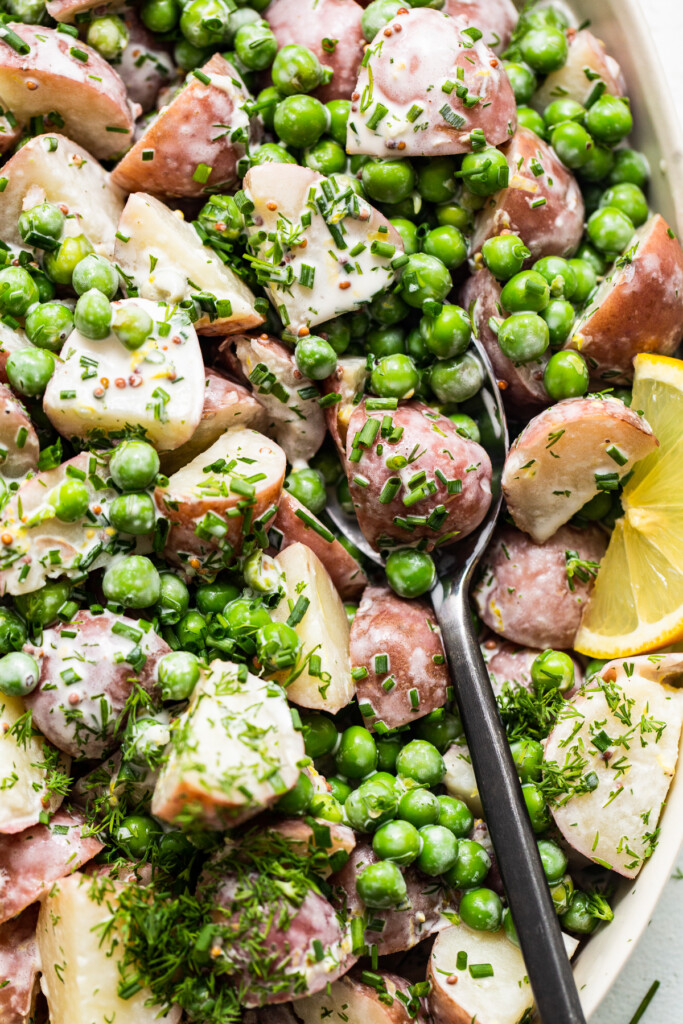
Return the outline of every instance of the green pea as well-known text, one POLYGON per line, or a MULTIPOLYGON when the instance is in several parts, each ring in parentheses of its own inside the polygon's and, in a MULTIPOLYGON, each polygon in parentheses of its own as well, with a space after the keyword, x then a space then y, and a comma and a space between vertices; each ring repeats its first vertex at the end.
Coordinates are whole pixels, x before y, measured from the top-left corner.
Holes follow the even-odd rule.
POLYGON ((189 608, 189 590, 181 578, 173 573, 169 572, 161 574, 161 593, 156 611, 162 624, 176 624, 189 608))
POLYGON ((458 841, 452 832, 441 824, 433 824, 422 827, 419 831, 419 836, 422 841, 422 848, 416 863, 420 871, 432 877, 441 876, 455 865, 458 855, 458 841))
POLYGON ((578 352, 568 351, 556 352, 549 360, 544 373, 544 385, 549 396, 555 401, 560 401, 567 398, 579 397, 587 393, 589 382, 589 371, 585 360, 578 352))
POLYGON ((474 823, 474 816, 464 802, 448 795, 442 795, 438 797, 440 808, 440 812, 438 821, 439 825, 449 829, 457 838, 464 838, 470 833, 474 823))
POLYGON ((247 69, 257 71, 266 69, 271 65, 276 55, 278 48, 277 40, 266 22, 256 22, 241 26, 236 33, 234 39, 234 47, 237 54, 247 69))
POLYGON ((445 879, 450 886, 457 889, 468 889, 480 885, 485 879, 491 867, 491 860, 485 848, 475 840, 461 839, 458 845, 458 857, 455 865, 446 872, 445 879))
POLYGON ((177 25, 180 16, 181 6, 178 0, 144 0, 140 10, 140 16, 143 23, 149 30, 155 33, 165 33, 173 31, 177 25))
POLYGON ((175 651, 163 656, 159 661, 157 671, 163 701, 176 701, 188 699, 200 677, 200 667, 195 655, 187 651, 175 651))
POLYGON ((205 47, 197 47, 193 45, 185 39, 181 39, 174 45, 174 62, 183 70, 188 71, 194 68, 203 66, 209 59, 212 55, 211 50, 205 47))
POLYGON ((426 741, 435 746, 440 753, 444 753, 456 738, 462 735, 462 724, 458 715, 451 713, 442 707, 431 712, 416 723, 415 732, 418 738, 426 741))
POLYGON ((476 196, 488 196, 499 190, 507 187, 509 179, 509 168, 504 154, 499 150, 492 147, 488 147, 465 155, 458 175, 463 181, 466 188, 476 196))
POLYGON ((584 259, 575 258, 568 261, 574 273, 576 281, 576 289, 572 297, 575 304, 582 305, 592 293, 596 286, 597 282, 597 277, 595 269, 593 265, 584 259))
POLYGON ((328 776, 327 781, 331 789, 331 794, 338 803, 344 804, 349 795, 353 791, 351 786, 341 778, 337 776, 328 776))
POLYGON ((385 326, 391 326, 399 323, 405 319, 409 312, 408 306, 397 292, 384 292, 376 296, 369 305, 369 312, 373 319, 385 326))
POLYGON ((26 335, 35 346, 58 353, 73 329, 73 319, 70 309, 65 305, 59 302, 47 302, 33 307, 26 317, 25 325, 26 335))
POLYGON ((0 312, 15 317, 23 317, 30 307, 39 300, 39 291, 31 275, 23 268, 19 266, 10 266, 0 270, 0 312))
POLYGON ((557 883, 563 876, 566 870, 568 862, 567 857, 559 845, 554 841, 545 839, 537 840, 538 848, 546 878, 550 884, 557 883))
POLYGON ((305 468, 293 471, 285 479, 285 487, 292 495, 315 515, 323 511, 326 503, 326 494, 324 480, 320 472, 314 469, 305 468))
POLYGON ((51 251, 57 248, 64 227, 65 217, 59 207, 52 203, 45 201, 21 213, 18 223, 18 229, 23 241, 27 246, 40 248, 46 251, 51 251))
POLYGON ((333 721, 324 714, 316 712, 301 712, 302 730, 306 755, 314 759, 326 756, 334 751, 337 745, 339 734, 333 721))
POLYGON ((159 573, 151 561, 147 557, 134 555, 124 557, 110 565, 103 577, 102 586, 105 597, 109 600, 128 608, 143 608, 150 607, 158 602, 161 592, 161 585, 159 573))
POLYGON ((40 677, 40 669, 35 658, 21 651, 13 651, 0 658, 0 693, 14 697, 23 697, 34 691, 38 685, 40 677))
POLYGON ((70 586, 67 581, 61 580, 57 581, 50 581, 41 588, 28 594, 15 596, 14 602, 17 609, 30 626, 38 630, 51 625, 56 621, 61 610, 69 599, 70 593, 70 586))
POLYGON ((400 799, 398 807, 398 818, 410 822, 415 828, 420 829, 425 826, 437 824, 441 808, 437 797, 428 790, 417 788, 407 791, 400 799))
POLYGON ((417 252, 419 247, 418 242, 417 229, 414 223, 404 218, 394 217, 390 222, 400 234, 405 253, 411 255, 417 252))
POLYGON ((346 171, 347 157, 344 148, 333 140, 324 138, 307 150, 304 156, 304 162, 306 166, 326 176, 346 171))
POLYGON ((119 57, 129 42, 129 32, 122 19, 114 15, 96 18, 89 24, 86 35, 86 42, 99 52, 107 61, 112 61, 119 57))
POLYGON ((21 618, 10 608, 0 606, 0 654, 6 654, 12 651, 17 651, 21 649, 27 640, 27 630, 21 618))
POLYGON ((612 508, 612 498, 610 493, 602 491, 597 494, 585 504, 577 515, 583 520, 594 522, 600 521, 610 513, 612 508))
POLYGON ((471 352, 467 352, 462 355, 434 363, 429 374, 429 386, 440 401, 447 403, 457 403, 467 401, 475 396, 480 390, 484 381, 484 372, 477 358, 471 352))
POLYGON ((509 62, 505 61, 503 65, 513 91, 517 104, 524 104, 528 103, 536 89, 537 85, 537 79, 535 74, 529 66, 520 62, 509 62))
POLYGON ((629 133, 633 126, 633 119, 627 102, 623 99, 604 93, 589 109, 586 116, 586 126, 591 135, 598 141, 611 146, 615 145, 629 133))
POLYGON ((550 288, 545 278, 535 269, 518 273, 507 282, 501 291, 500 302, 503 308, 511 313, 526 311, 539 312, 547 306, 550 298, 550 288))
POLYGON ((95 289, 101 292, 109 299, 113 299, 119 287, 119 277, 118 272, 111 262, 105 258, 94 253, 90 253, 75 266, 72 276, 72 286, 78 295, 82 295, 91 289, 95 289))
POLYGON ((313 785, 308 775, 300 771, 296 785, 277 800, 274 808, 282 814, 298 816, 306 814, 310 806, 314 791, 313 785))
POLYGON ((272 65, 271 72, 273 84, 284 96, 292 96, 296 94, 309 93, 318 87, 323 81, 323 69, 316 55, 310 50, 298 44, 291 44, 282 47, 276 55, 272 65))
POLYGON ((145 489, 153 483, 159 471, 160 465, 159 456, 151 445, 143 441, 125 441, 116 448, 110 460, 109 469, 113 480, 117 487, 125 491, 136 491, 145 489))
POLYGON ((406 399, 411 397, 418 382, 419 376, 416 368, 411 358, 403 353, 382 357, 376 365, 371 374, 371 386, 374 393, 381 397, 394 397, 399 399, 406 399))
POLYGON ((337 499, 343 511, 348 514, 355 514, 355 510, 353 500, 351 499, 349 486, 347 478, 344 475, 338 482, 336 488, 336 493, 337 499))
POLYGON ((245 559, 242 565, 242 572, 244 577, 245 585, 255 591, 265 594, 277 592, 280 582, 280 572, 273 558, 261 549, 257 548, 245 559))
POLYGON ((342 732, 335 756, 336 767, 339 773, 348 778, 361 778, 375 770, 377 763, 377 749, 374 737, 368 730, 361 726, 351 726, 342 732))
POLYGON ((74 312, 74 321, 76 328, 84 337, 95 340, 102 340, 110 334, 112 318, 112 307, 110 301, 101 291, 93 288, 86 292, 78 299, 74 312))
POLYGON ((158 860, 163 869, 170 873, 183 871, 197 850, 181 831, 164 833, 159 840, 158 851, 158 860))
POLYGON ((395 18, 399 10, 405 7, 405 4, 396 0, 373 0, 362 13, 361 24, 363 34, 367 42, 372 42, 379 31, 395 18))
POLYGON ((568 44, 565 32, 558 28, 548 25, 544 27, 532 29, 519 40, 519 48, 524 61, 536 72, 540 74, 546 74, 560 69, 566 62, 568 54, 568 44))
POLYGON ((422 843, 420 835, 415 827, 407 821, 401 820, 387 821, 375 833, 373 839, 373 850, 377 856, 384 860, 392 861, 401 866, 407 866, 417 859, 421 851, 422 843))
POLYGON ((347 99, 334 99, 325 104, 329 117, 329 133, 336 143, 345 150, 346 146, 347 130, 348 122, 351 109, 351 101, 347 99))
POLYGON ((641 188, 645 187, 650 175, 649 164, 644 154, 629 148, 616 150, 614 157, 614 165, 609 177, 609 183, 613 185, 625 182, 629 182, 641 188))
POLYGON ((444 305, 436 317, 427 315, 423 316, 420 322, 420 330, 428 350, 439 359, 449 359, 463 354, 469 345, 472 329, 471 321, 465 310, 456 305, 444 305))
POLYGON ((614 165, 614 155, 611 149, 595 143, 589 151, 588 159, 583 164, 580 169, 580 175, 583 181, 590 182, 601 182, 608 176, 614 165))
POLYGON ((471 217, 469 211, 463 206, 455 202, 452 202, 439 205, 435 211, 438 225, 449 225, 457 228, 464 233, 468 233, 471 227, 471 217))
POLYGON ((377 771, 395 773, 396 767, 396 760, 403 744, 400 738, 396 736, 384 736, 377 739, 376 743, 378 756, 377 765, 377 771))
POLYGON ((590 135, 583 126, 573 121, 566 121, 553 128, 551 135, 551 144, 560 159, 565 166, 573 170, 577 170, 584 166, 589 158, 594 144, 590 135))
POLYGON ((563 299, 552 299, 540 315, 548 326, 550 346, 557 348, 561 346, 570 336, 575 319, 575 311, 573 306, 567 301, 563 299))
POLYGON ((296 345, 295 352, 296 365, 303 375, 313 380, 321 380, 330 376, 334 371, 337 365, 337 355, 333 347, 321 337, 314 335, 308 335, 299 339, 296 345))
POLYGON ((482 256, 484 263, 489 270, 498 280, 506 281, 518 274, 522 269, 525 259, 530 256, 530 251, 516 234, 507 233, 489 238, 484 243, 482 247, 482 256))
POLYGON ((369 907, 375 909, 387 909, 400 905, 406 898, 407 894, 406 883, 400 870, 394 862, 388 860, 384 860, 377 863, 367 865, 359 874, 356 881, 356 889, 361 900, 369 907))
POLYGON ((121 305, 114 308, 111 323, 111 330, 126 349, 133 351, 139 348, 151 335, 153 327, 152 319, 146 310, 135 304, 121 305))
POLYGON ((383 824, 393 818, 397 812, 398 801, 394 786, 375 775, 361 783, 358 788, 350 793, 345 802, 344 809, 346 817, 353 828, 357 831, 366 833, 373 832, 383 824))
POLYGON ((585 108, 579 103, 570 97, 563 97, 553 101, 547 105, 543 112, 543 118, 545 123, 549 128, 553 128, 559 124, 566 121, 576 121, 581 122, 586 114, 585 108))
POLYGON ((456 184, 455 173, 457 165, 453 157, 446 156, 442 157, 436 157, 427 162, 421 164, 417 176, 417 188, 420 194, 426 201, 437 204, 448 202, 454 195, 456 191, 456 184))
POLYGON ((546 831, 550 824, 550 817, 546 802, 541 791, 535 783, 530 782, 522 785, 522 794, 531 823, 533 831, 538 834, 546 831))
POLYGON ((545 123, 542 117, 537 111, 530 107, 522 105, 517 107, 517 119, 518 125, 532 131, 542 139, 546 139, 546 132, 545 123))
POLYGON ((158 842, 161 835, 161 829, 153 819, 144 815, 132 815, 125 818, 112 832, 113 839, 124 851, 126 855, 135 860, 140 860, 147 857, 152 849, 158 842))
POLYGON ((401 279, 401 290, 404 300, 412 307, 421 309, 426 301, 431 300, 442 303, 452 288, 452 279, 447 267, 436 257, 423 253, 418 253, 410 256, 404 267, 401 279))
POLYGON ((31 265, 29 271, 34 282, 38 290, 38 303, 45 303, 51 302, 55 298, 56 292, 56 286, 47 276, 43 271, 31 265))
POLYGON ((297 164, 296 158, 281 146, 274 143, 267 143, 258 147, 258 149, 250 154, 251 164, 256 166, 268 163, 286 163, 297 164))
POLYGON ((534 263, 532 271, 541 275, 549 286, 551 298, 560 298, 571 299, 576 289, 576 279, 573 269, 567 260, 556 256, 549 256, 540 259, 534 263))
POLYGON ((376 359, 405 353, 406 345, 405 331, 401 328, 391 326, 373 327, 368 333, 366 341, 367 351, 376 359))
POLYGON ((30 398, 40 397, 44 392, 55 369, 55 359, 53 353, 45 349, 37 348, 33 349, 22 349, 10 354, 7 360, 5 370, 10 384, 14 390, 30 398))
POLYGON ((194 0, 184 7, 180 19, 180 30, 187 41, 196 48, 219 46, 228 42, 230 35, 229 26, 230 8, 219 0, 194 0))
POLYGON ((312 816, 327 821, 335 823, 342 823, 344 815, 343 808, 339 801, 332 794, 322 793, 315 793, 311 801, 309 811, 312 816))
POLYGON ((543 755, 543 745, 536 740, 526 739, 517 740, 510 744, 510 748, 514 763, 519 777, 522 782, 537 782, 541 775, 543 755))
POLYGON ((133 492, 117 496, 111 503, 109 510, 109 518, 112 526, 119 531, 134 535, 142 535, 150 533, 154 530, 156 519, 155 505, 150 495, 145 492, 133 492))
POLYGON ((459 413, 453 413, 448 417, 454 424, 458 433, 462 436, 477 443, 481 443, 481 432, 476 421, 467 415, 459 413))
POLYGON ((327 128, 327 113, 321 102, 314 97, 303 95, 292 95, 285 97, 277 107, 274 116, 274 128, 279 138, 288 145, 304 148, 314 146, 327 128))
POLYGON ((560 915, 564 913, 568 910, 574 891, 574 884, 570 874, 565 874, 562 878, 550 885, 550 894, 557 914, 560 915))
POLYGON ((70 523, 82 519, 89 507, 90 493, 86 484, 79 480, 73 479, 68 479, 52 491, 49 499, 54 509, 55 516, 62 521, 70 523))
POLYGON ((462 898, 459 909, 459 916, 466 925, 476 930, 496 932, 502 924, 503 907, 500 898, 492 889, 480 888, 465 893, 462 898))
POLYGON ((500 325, 498 335, 498 343, 504 354, 516 364, 522 364, 538 359, 548 347, 549 341, 549 329, 542 317, 535 313, 514 313, 500 325))
POLYGON ((580 890, 576 890, 572 897, 568 908, 559 918, 561 926, 569 931, 581 935, 587 935, 593 932, 597 926, 598 920, 590 913, 590 898, 588 894, 580 890))
POLYGON ((411 328, 405 341, 405 346, 407 353, 413 360, 417 366, 422 366, 432 361, 432 354, 427 347, 424 335, 419 327, 411 328))
MULTIPOLYGON (((379 204, 380 211, 390 220, 397 217, 415 221, 421 216, 421 212, 424 204, 421 196, 416 191, 412 191, 406 198, 394 203, 389 203, 379 204)), ((368 157, 362 157, 363 162, 361 169, 372 159, 368 157)), ((354 157, 352 157, 350 162, 352 173, 353 171, 354 157)))
POLYGON ((83 258, 94 250, 89 240, 83 235, 64 237, 56 250, 46 253, 44 260, 44 268, 49 277, 57 284, 70 285, 74 269, 83 258))
POLYGON ((387 558, 385 569, 388 583, 391 587, 400 597, 411 598, 419 597, 431 589, 436 579, 436 570, 433 559, 429 553, 411 548, 405 548, 392 551, 387 558))
POLYGON ((574 686, 575 676, 574 664, 570 656, 563 652, 547 649, 537 656, 531 666, 531 680, 537 694, 541 694, 550 690, 559 690, 562 694, 568 691, 574 686))
POLYGON ((208 625, 206 620, 197 610, 189 610, 180 620, 176 626, 176 633, 179 641, 183 648, 194 653, 202 653, 205 647, 208 634, 208 625))
POLYGON ((351 331, 349 321, 344 317, 338 317, 321 325, 320 336, 327 341, 337 356, 342 355, 348 348, 351 342, 351 331))
POLYGON ((442 780, 446 771, 445 764, 439 751, 434 745, 424 740, 417 739, 409 742, 402 748, 397 757, 396 768, 398 775, 411 779, 420 785, 431 787, 438 785, 442 780))
POLYGON ((609 662, 601 659, 594 659, 589 662, 584 671, 584 678, 586 682, 590 681, 595 676, 601 673, 605 665, 609 662))
MULTIPOLYGON (((281 93, 273 86, 269 86, 259 91, 256 102, 256 106, 268 131, 273 131, 274 127, 274 115, 277 105, 282 101, 283 97, 281 93)), ((224 199, 232 197, 225 197, 221 196, 216 198, 224 199)), ((202 222, 200 213, 200 222, 202 222)))
POLYGON ((643 224, 647 219, 649 214, 647 201, 643 192, 637 185, 628 182, 624 182, 610 187, 602 195, 600 201, 600 207, 607 207, 616 208, 626 215, 636 228, 643 224))
POLYGON ((240 592, 238 588, 233 584, 221 581, 216 581, 212 583, 202 584, 198 586, 195 592, 195 601, 200 612, 204 615, 222 612, 227 603, 237 598, 240 592))
POLYGON ((448 269, 455 269, 463 264, 467 256, 467 245, 462 234, 457 228, 449 226, 440 226, 430 231, 426 236, 423 242, 423 252, 440 259, 448 269))
POLYGON ((362 182, 364 190, 370 199, 376 202, 391 204, 395 204, 407 199, 415 185, 415 172, 409 160, 387 160, 372 160, 364 165, 362 171, 362 182))
POLYGON ((259 660, 270 671, 275 671, 292 666, 296 663, 301 646, 301 642, 296 631, 285 623, 272 622, 259 628, 256 634, 256 643, 259 660))

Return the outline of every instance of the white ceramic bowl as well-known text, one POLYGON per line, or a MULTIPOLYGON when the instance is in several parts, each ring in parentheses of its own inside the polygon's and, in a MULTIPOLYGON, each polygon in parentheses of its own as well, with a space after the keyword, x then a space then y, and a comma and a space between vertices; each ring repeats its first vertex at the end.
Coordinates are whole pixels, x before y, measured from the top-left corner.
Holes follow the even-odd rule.
MULTIPOLYGON (((661 66, 638 0, 572 0, 565 9, 576 25, 589 20, 591 31, 605 42, 608 52, 617 59, 623 70, 634 115, 634 129, 630 141, 633 146, 645 152, 651 165, 650 199, 652 208, 662 214, 683 238, 683 133, 677 119, 661 66)), ((683 756, 668 795, 667 806, 660 822, 661 831, 657 848, 634 882, 624 880, 618 888, 613 922, 597 930, 575 960, 575 975, 586 1017, 593 1014, 625 965, 650 919, 663 889, 671 874, 683 841, 683 756)))

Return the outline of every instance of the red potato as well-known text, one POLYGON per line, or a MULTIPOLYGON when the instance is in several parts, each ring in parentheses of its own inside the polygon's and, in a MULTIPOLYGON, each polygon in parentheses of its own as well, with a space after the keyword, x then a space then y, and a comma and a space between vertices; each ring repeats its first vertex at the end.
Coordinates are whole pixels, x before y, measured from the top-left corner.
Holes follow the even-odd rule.
POLYGON ((463 307, 469 310, 476 333, 487 353, 499 383, 505 406, 508 412, 526 417, 532 412, 548 404, 550 400, 543 383, 543 376, 548 357, 545 355, 528 363, 516 365, 502 351, 489 322, 492 317, 502 320, 504 316, 500 302, 501 285, 487 269, 480 269, 467 279, 461 293, 460 300, 463 307))
POLYGON ((138 627, 135 620, 107 612, 97 615, 81 610, 69 624, 68 632, 77 635, 64 637, 65 627, 61 625, 43 631, 41 645, 26 644, 24 650, 37 658, 40 666, 39 687, 25 698, 26 707, 32 712, 34 725, 59 749, 75 757, 99 758, 115 745, 122 726, 121 718, 136 683, 148 692, 153 692, 156 666, 159 659, 170 651, 168 645, 151 629, 144 631, 138 627))
POLYGON ((398 14, 369 47, 355 87, 347 135, 347 152, 386 158, 393 150, 401 157, 423 156, 431 157, 472 151, 471 132, 484 133, 488 145, 497 146, 509 140, 516 127, 516 106, 510 82, 499 60, 481 39, 475 42, 462 31, 469 26, 463 18, 448 18, 445 12, 423 7, 398 14), (467 88, 467 94, 461 98, 454 87, 449 93, 441 88, 445 83, 456 81, 467 88))
POLYGON ((478 253, 486 239, 508 230, 518 235, 529 249, 533 260, 549 255, 570 256, 576 251, 582 237, 584 221, 584 204, 580 190, 572 174, 564 166, 551 148, 532 131, 520 126, 511 140, 503 148, 510 171, 508 186, 487 199, 475 220, 475 230, 470 242, 470 254, 478 253))
POLYGON ((98 254, 111 257, 114 250, 115 235, 123 207, 123 193, 113 184, 109 173, 103 169, 90 153, 63 135, 51 134, 32 138, 14 154, 4 166, 2 172, 7 181, 0 205, 0 237, 8 244, 26 247, 18 229, 18 220, 22 211, 46 200, 60 205, 70 216, 65 229, 67 234, 85 234, 98 254))
POLYGON ((577 32, 573 30, 568 31, 569 47, 567 60, 563 67, 547 76, 538 90, 534 94, 530 103, 541 112, 554 100, 560 98, 572 99, 585 106, 599 82, 604 83, 604 91, 615 96, 624 96, 626 85, 619 65, 615 59, 606 53, 604 43, 586 28, 577 32))
POLYGON ((35 429, 25 408, 8 387, 0 384, 0 470, 5 478, 18 478, 37 468, 40 445, 35 429))
POLYGON ((418 1013, 409 1012, 407 1004, 412 1006, 410 981, 386 971, 373 972, 373 985, 367 984, 353 973, 345 976, 333 984, 330 988, 310 997, 296 1001, 292 1008, 296 1018, 304 1024, 384 1024, 410 1024, 413 1020, 424 1021, 420 1000, 416 1000, 418 1013))
POLYGON ((612 661, 566 704, 547 740, 543 759, 548 772, 551 764, 558 772, 567 765, 580 763, 582 781, 590 773, 596 784, 590 788, 569 788, 549 803, 556 824, 569 845, 587 858, 633 879, 656 847, 659 817, 677 764, 683 714, 683 694, 679 687, 683 666, 683 658, 679 653, 612 661))
POLYGON ((371 586, 365 590, 351 627, 350 640, 351 662, 354 669, 366 668, 367 676, 356 680, 357 701, 366 726, 372 730, 379 720, 390 730, 412 722, 445 705, 448 699, 450 680, 437 620, 427 601, 400 599, 386 586, 371 586))
POLYGON ((517 527, 527 533, 538 543, 546 541, 591 499, 631 471, 635 463, 644 458, 658 447, 658 442, 645 419, 617 398, 571 398, 553 405, 530 421, 515 441, 506 459, 502 476, 502 486, 508 509, 517 527))
POLYGON ((143 113, 151 110, 156 106, 159 93, 175 76, 175 66, 167 46, 160 44, 139 19, 134 9, 126 9, 121 14, 129 34, 128 42, 118 60, 113 63, 123 81, 130 99, 141 106, 143 113))
POLYGON ((205 369, 206 384, 201 421, 189 440, 179 448, 162 456, 162 470, 168 477, 177 471, 216 442, 226 430, 237 427, 248 427, 261 430, 266 425, 267 419, 263 406, 251 392, 212 369, 205 369))
POLYGON ((245 153, 245 143, 259 141, 261 124, 255 119, 250 119, 244 108, 250 97, 234 68, 219 54, 214 54, 200 71, 208 83, 193 75, 126 154, 114 170, 112 176, 115 183, 128 192, 145 191, 159 196, 194 197, 209 193, 234 189, 239 182, 237 163, 245 153))
POLYGON ((243 1024, 299 1024, 299 1018, 295 1016, 292 1003, 260 1007, 258 1010, 254 1009, 246 1010, 242 1018, 243 1024))
POLYGON ((46 7, 48 14, 58 22, 68 23, 73 22, 77 15, 103 6, 102 0, 48 0, 46 7))
POLYGON ((45 813, 54 813, 65 799, 59 788, 48 784, 60 774, 68 778, 70 767, 70 758, 57 754, 35 728, 28 737, 22 727, 26 722, 26 708, 22 698, 3 695, 0 699, 0 780, 7 780, 5 785, 0 788, 0 834, 18 833, 36 824, 45 813))
POLYGON ((496 53, 502 52, 509 42, 519 16, 518 12, 511 0, 446 0, 443 8, 444 12, 452 17, 456 17, 483 32, 483 42, 496 53))
MULTIPOLYGON (((520 688, 531 690, 531 667, 535 659, 542 651, 538 649, 519 647, 510 643, 501 644, 493 639, 484 643, 483 652, 494 692, 498 697, 508 683, 513 689, 520 688)), ((583 682, 583 672, 579 662, 573 658, 575 677, 574 688, 579 689, 583 682)))
POLYGON ((359 356, 340 357, 335 371, 322 385, 326 394, 340 394, 340 401, 324 410, 328 429, 337 447, 341 460, 345 458, 346 450, 345 446, 349 421, 357 404, 364 392, 369 375, 366 358, 359 356))
POLYGON ((362 567, 338 540, 331 535, 330 531, 291 494, 284 489, 279 500, 277 515, 272 521, 271 530, 282 535, 279 550, 283 550, 293 544, 299 542, 311 549, 324 564, 336 589, 343 600, 353 601, 359 598, 367 584, 367 578, 362 567), (308 524, 312 521, 320 532, 308 524))
POLYGON ((32 1017, 37 993, 40 962, 36 940, 36 927, 38 911, 37 905, 26 910, 18 917, 0 926, 0 1019, 3 1024, 25 1024, 32 1017))
POLYGON ((291 44, 303 45, 315 53, 322 64, 331 67, 334 73, 331 81, 315 90, 313 94, 323 102, 341 98, 350 100, 357 77, 365 46, 365 41, 361 27, 362 8, 353 0, 273 0, 264 13, 280 47, 291 44))
POLYGON ((242 547, 243 531, 250 532, 251 524, 279 501, 286 469, 286 457, 284 451, 268 438, 254 430, 236 427, 226 432, 210 447, 173 475, 166 487, 157 487, 155 493, 156 505, 169 520, 170 526, 164 554, 173 564, 181 566, 188 575, 213 575, 242 547), (221 467, 208 472, 203 470, 218 463, 221 467), (262 477, 251 484, 250 477, 262 477))
POLYGON ((376 548, 416 543, 426 538, 428 550, 439 544, 452 543, 472 532, 483 520, 491 501, 491 464, 488 455, 480 445, 461 436, 450 420, 417 401, 402 403, 390 416, 394 427, 403 429, 399 441, 392 441, 379 430, 371 447, 363 447, 360 461, 349 461, 355 442, 366 422, 373 420, 380 424, 386 414, 380 411, 367 413, 364 401, 357 406, 349 421, 346 442, 346 469, 352 499, 361 529, 369 543, 376 548), (426 488, 423 497, 416 501, 409 482, 423 470, 427 476, 419 488, 426 488), (395 481, 398 489, 392 501, 379 500, 388 481, 395 481), (427 517, 422 525, 406 523, 406 515, 427 517), (441 508, 445 509, 445 517, 439 511, 433 525, 429 525, 428 518, 441 508), (390 468, 389 460, 398 460, 399 465, 390 468))
POLYGON ((489 628, 512 642, 530 647, 563 649, 572 647, 583 609, 592 588, 594 570, 590 564, 599 563, 606 549, 606 537, 596 526, 582 530, 564 525, 545 544, 536 544, 525 534, 511 527, 502 527, 494 538, 486 554, 481 578, 473 593, 478 613, 489 628), (584 582, 575 574, 570 582, 567 571, 569 559, 575 555, 589 564, 588 581, 584 582))
POLYGON ((13 149, 21 137, 23 132, 23 124, 19 123, 8 110, 9 117, 4 114, 0 114, 0 156, 1 156, 13 149))
POLYGON ((135 120, 140 112, 139 106, 128 99, 125 86, 115 70, 96 50, 72 37, 41 25, 10 23, 9 27, 31 48, 27 54, 19 54, 11 46, 3 45, 0 56, 0 97, 19 120, 47 114, 55 109, 62 119, 65 134, 82 145, 98 159, 110 159, 126 149, 132 140, 135 120))
MULTIPOLYGON (((424 939, 445 927, 448 923, 441 913, 444 908, 444 893, 437 879, 426 878, 411 866, 404 873, 407 890, 407 903, 396 909, 367 911, 373 922, 384 922, 384 926, 379 931, 366 926, 364 942, 368 947, 376 945, 378 955, 382 956, 410 949, 424 939)), ((330 879, 335 905, 350 919, 366 914, 366 907, 358 895, 356 887, 356 878, 364 867, 380 860, 373 851, 369 841, 363 839, 358 841, 346 865, 330 879)))
POLYGON ((77 870, 80 866, 95 857, 103 848, 103 844, 93 835, 88 835, 84 817, 79 812, 59 810, 53 815, 49 825, 36 825, 22 832, 9 836, 0 836, 0 923, 8 921, 49 892, 53 883, 77 870))
POLYGON ((657 213, 637 230, 625 254, 617 260, 611 274, 605 278, 593 296, 565 347, 575 349, 583 355, 594 378, 610 384, 630 381, 633 377, 633 358, 641 352, 653 352, 663 355, 673 355, 683 335, 683 252, 679 241, 662 217, 657 213))
POLYGON ((292 351, 275 338, 262 334, 257 337, 239 336, 235 339, 235 352, 244 377, 251 382, 269 420, 266 432, 272 435, 285 451, 288 461, 296 468, 305 463, 317 452, 324 440, 326 432, 325 419, 318 401, 319 395, 312 381, 305 377, 297 367, 292 351))

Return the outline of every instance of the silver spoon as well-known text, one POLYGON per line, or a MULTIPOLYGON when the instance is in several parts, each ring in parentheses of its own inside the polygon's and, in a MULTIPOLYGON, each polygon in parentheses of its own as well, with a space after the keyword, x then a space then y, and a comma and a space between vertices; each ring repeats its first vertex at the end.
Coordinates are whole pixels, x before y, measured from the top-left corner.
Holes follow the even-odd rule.
MULTIPOLYGON (((499 387, 486 353, 477 339, 472 340, 487 377, 481 396, 483 407, 481 425, 493 467, 493 499, 486 518, 477 530, 439 556, 439 577, 431 595, 442 636, 488 828, 515 925, 540 1020, 545 1024, 585 1024, 585 1019, 556 913, 508 743, 470 613, 468 594, 475 570, 491 538, 502 506, 500 477, 509 445, 507 424, 499 387)), ((333 493, 325 509, 339 530, 368 557, 382 566, 383 558, 366 542, 355 517, 345 514, 333 493)))

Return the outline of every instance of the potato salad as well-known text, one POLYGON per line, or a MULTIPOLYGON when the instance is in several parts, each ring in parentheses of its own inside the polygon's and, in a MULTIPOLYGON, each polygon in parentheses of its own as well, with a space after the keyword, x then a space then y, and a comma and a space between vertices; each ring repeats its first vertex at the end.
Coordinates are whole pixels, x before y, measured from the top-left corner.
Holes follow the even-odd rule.
POLYGON ((487 521, 502 489, 505 506, 471 592, 471 609, 568 954, 611 921, 618 879, 633 879, 655 851, 683 723, 683 581, 681 537, 683 422, 683 251, 672 227, 648 202, 649 161, 628 143, 634 119, 617 55, 560 8, 481 0, 2 0, 0 16, 0 1024, 520 1024, 531 1020, 534 1001, 458 711, 460 680, 449 668, 430 595, 446 560, 487 521), (502 396, 513 441, 501 473, 495 470, 490 381, 502 396), (362 552, 339 527, 341 512, 365 538, 362 552))

